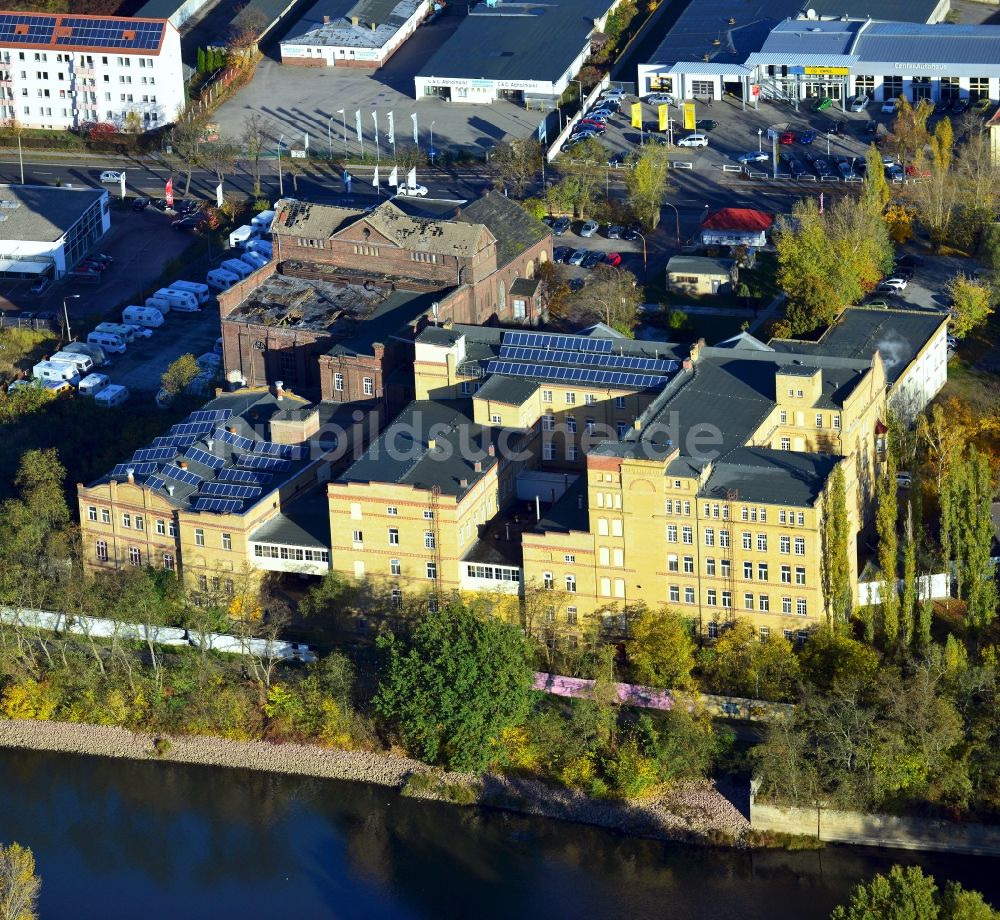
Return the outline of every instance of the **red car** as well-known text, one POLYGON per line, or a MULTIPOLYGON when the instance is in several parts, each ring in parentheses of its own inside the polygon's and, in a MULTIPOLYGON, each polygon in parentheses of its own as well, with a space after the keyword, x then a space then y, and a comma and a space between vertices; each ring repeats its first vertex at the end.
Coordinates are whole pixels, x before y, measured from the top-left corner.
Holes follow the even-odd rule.
POLYGON ((909 177, 926 178, 930 176, 930 172, 926 169, 920 168, 912 164, 905 167, 905 174, 909 177))
POLYGON ((613 267, 619 267, 622 262, 622 258, 620 254, 616 252, 606 253, 604 260, 605 263, 613 267))
POLYGON ((779 143, 783 145, 789 145, 794 143, 795 139, 793 132, 789 131, 783 131, 779 136, 779 143))

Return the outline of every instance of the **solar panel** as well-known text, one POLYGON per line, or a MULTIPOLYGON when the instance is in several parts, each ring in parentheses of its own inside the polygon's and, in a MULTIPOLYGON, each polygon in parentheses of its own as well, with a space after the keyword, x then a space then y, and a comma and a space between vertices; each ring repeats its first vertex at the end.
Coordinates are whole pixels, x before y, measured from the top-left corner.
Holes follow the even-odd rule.
POLYGON ((202 485, 200 492, 205 495, 224 496, 238 498, 254 498, 259 496, 262 492, 261 486, 232 482, 209 482, 202 485))
POLYGON ((237 499, 215 498, 198 498, 193 506, 196 511, 205 511, 217 513, 232 513, 241 511, 243 502, 237 499))
POLYGON ((146 487, 152 489, 165 489, 166 483, 164 479, 161 476, 157 475, 155 476, 151 476, 145 483, 146 487))
POLYGON ((130 463, 116 465, 111 473, 111 477, 127 477, 129 469, 132 469, 136 476, 148 476, 156 472, 158 468, 158 464, 153 462, 135 463, 130 463))
POLYGON ((248 451, 253 448, 254 444, 252 440, 233 433, 223 428, 215 428, 214 437, 218 440, 233 445, 235 448, 248 451))
POLYGON ((168 431, 167 435, 201 435, 212 431, 215 426, 212 422, 197 422, 195 423, 183 423, 172 426, 168 431))
POLYGON ((518 345, 536 348, 561 349, 580 352, 610 352, 614 343, 611 339, 599 338, 592 338, 587 336, 565 335, 529 332, 511 331, 503 333, 502 345, 518 345))
POLYGON ((568 367, 493 360, 487 363, 487 373, 558 381, 603 384, 614 386, 642 388, 661 388, 671 379, 665 375, 642 374, 620 370, 608 370, 583 367, 568 367))
POLYGON ((158 437, 153 439, 150 446, 159 447, 171 446, 180 449, 186 448, 198 440, 198 435, 171 435, 158 437))
POLYGON ((260 441, 258 442, 253 442, 250 449, 255 453, 272 456, 276 456, 288 459, 303 459, 307 453, 307 448, 303 446, 283 444, 267 441, 260 441))
POLYGON ((131 459, 136 462, 159 461, 173 459, 177 452, 175 448, 171 446, 165 447, 155 447, 137 450, 131 459))
POLYGON ((5 13, 0 16, 0 43, 18 45, 47 45, 55 47, 105 48, 135 51, 157 51, 163 38, 164 21, 147 21, 106 17, 88 17, 23 13, 5 13))
POLYGON ((221 468, 226 465, 224 460, 201 449, 192 447, 184 454, 185 458, 202 464, 216 470, 221 468))
POLYGON ((509 346, 505 345, 500 348, 500 359, 577 364, 596 367, 642 370, 664 373, 676 371, 678 362, 668 359, 651 358, 642 356, 615 355, 607 353, 585 353, 561 350, 546 350, 521 346, 509 346))
POLYGON ((253 454, 241 454, 235 461, 238 466, 250 469, 263 469, 279 471, 287 471, 291 465, 288 460, 272 457, 253 454))
POLYGON ((263 485, 269 482, 272 478, 270 474, 262 471, 254 471, 231 468, 224 468, 217 473, 217 481, 263 485))
POLYGON ((202 422, 213 422, 217 423, 225 420, 232 416, 232 410, 226 409, 220 410, 201 410, 191 413, 186 421, 195 423, 202 422))
POLYGON ((202 478, 189 470, 184 469, 174 466, 164 466, 161 470, 161 475, 189 485, 197 486, 202 482, 202 478))

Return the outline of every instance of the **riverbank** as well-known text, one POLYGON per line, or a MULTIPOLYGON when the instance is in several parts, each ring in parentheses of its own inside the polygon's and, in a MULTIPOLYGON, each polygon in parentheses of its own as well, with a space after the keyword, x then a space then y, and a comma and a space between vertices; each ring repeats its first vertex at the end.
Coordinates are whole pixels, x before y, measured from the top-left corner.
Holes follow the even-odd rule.
POLYGON ((233 741, 214 737, 188 736, 160 736, 109 726, 24 720, 0 720, 0 748, 41 750, 89 756, 144 761, 149 760, 296 775, 373 784, 393 788, 414 798, 456 804, 481 806, 614 829, 633 836, 695 843, 739 845, 749 828, 749 821, 709 782, 690 784, 661 796, 641 801, 597 800, 573 790, 555 788, 534 779, 486 774, 482 776, 441 772, 414 759, 397 754, 339 750, 307 745, 233 741))

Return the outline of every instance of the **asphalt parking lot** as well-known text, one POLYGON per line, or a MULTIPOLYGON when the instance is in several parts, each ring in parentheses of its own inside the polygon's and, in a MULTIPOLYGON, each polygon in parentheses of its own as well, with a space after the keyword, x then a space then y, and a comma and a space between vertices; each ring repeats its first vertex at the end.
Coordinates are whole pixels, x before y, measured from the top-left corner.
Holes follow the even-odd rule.
MULTIPOLYGON (((254 110, 265 117, 270 135, 276 140, 283 134, 291 146, 301 145, 307 133, 311 149, 329 149, 342 156, 346 147, 352 157, 360 153, 355 127, 355 112, 361 110, 364 150, 370 157, 375 151, 373 112, 377 110, 381 150, 387 156, 391 148, 386 140, 389 113, 393 111, 397 146, 413 146, 412 112, 418 115, 420 148, 428 151, 433 130, 433 148, 442 152, 470 151, 482 155, 505 137, 526 136, 536 131, 543 112, 500 101, 487 105, 463 104, 426 97, 414 100, 414 75, 459 25, 462 16, 453 10, 430 25, 421 26, 379 71, 372 73, 351 68, 323 68, 284 66, 275 59, 279 52, 276 46, 259 66, 251 83, 219 108, 215 115, 221 134, 235 139, 242 135, 246 116, 254 110)), ((297 34, 294 24, 288 34, 297 34)))
MULTIPOLYGON (((602 223, 595 235, 585 238, 579 234, 584 221, 573 221, 570 229, 560 236, 553 236, 553 249, 567 248, 574 252, 581 249, 602 254, 617 253, 622 257, 620 268, 630 270, 642 284, 644 278, 642 240, 628 241, 621 239, 609 239, 607 235, 609 226, 602 223)), ((579 278, 585 281, 591 277, 593 269, 563 263, 562 267, 567 279, 579 278)), ((647 262, 651 271, 654 258, 659 256, 658 252, 651 252, 655 232, 646 233, 647 245, 647 262)))

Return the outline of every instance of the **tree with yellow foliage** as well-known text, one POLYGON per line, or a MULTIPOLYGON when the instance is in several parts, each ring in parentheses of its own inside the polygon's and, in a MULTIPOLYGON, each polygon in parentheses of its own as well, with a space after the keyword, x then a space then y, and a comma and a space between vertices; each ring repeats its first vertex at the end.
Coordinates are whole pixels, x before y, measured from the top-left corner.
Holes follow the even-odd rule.
POLYGON ((7 846, 0 844, 0 920, 37 920, 37 900, 41 882, 37 875, 34 857, 30 848, 24 847, 15 842, 7 846))

